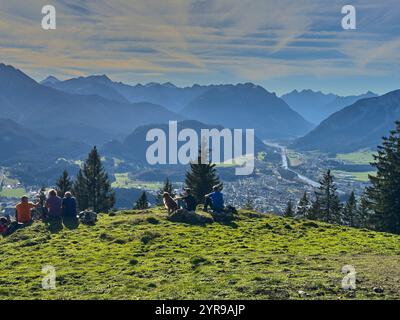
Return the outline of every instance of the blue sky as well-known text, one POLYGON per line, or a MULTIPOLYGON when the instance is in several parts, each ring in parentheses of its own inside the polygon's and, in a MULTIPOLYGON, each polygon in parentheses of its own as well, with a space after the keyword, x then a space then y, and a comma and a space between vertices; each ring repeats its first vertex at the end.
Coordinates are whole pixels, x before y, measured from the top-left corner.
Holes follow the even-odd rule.
POLYGON ((281 94, 294 89, 314 89, 346 95, 372 91, 383 93, 400 88, 400 2, 396 0, 387 0, 380 2, 374 0, 350 1, 326 0, 140 0, 123 0, 69 1, 14 0, 0 2, 0 61, 14 65, 40 81, 50 73, 62 79, 93 74, 106 74, 115 80, 130 83, 164 82, 169 81, 181 86, 195 84, 253 82, 263 85, 267 90, 281 94), (55 5, 57 12, 57 31, 45 31, 41 29, 41 7, 46 4, 55 5), (341 25, 341 7, 347 4, 355 5, 357 12, 357 30, 342 30, 341 25))

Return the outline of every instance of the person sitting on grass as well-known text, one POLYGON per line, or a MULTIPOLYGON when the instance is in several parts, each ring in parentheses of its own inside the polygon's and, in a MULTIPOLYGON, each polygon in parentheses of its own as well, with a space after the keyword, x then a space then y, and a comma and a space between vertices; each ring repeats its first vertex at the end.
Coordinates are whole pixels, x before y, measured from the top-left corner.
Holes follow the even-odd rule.
POLYGON ((48 210, 48 215, 50 218, 53 217, 61 217, 62 213, 62 202, 61 198, 57 196, 57 192, 54 190, 50 190, 49 193, 45 206, 48 210))
POLYGON ((38 204, 37 204, 30 202, 27 196, 23 196, 21 199, 21 202, 16 205, 16 214, 15 219, 16 217, 16 222, 20 225, 22 225, 30 223, 32 219, 31 212, 32 209, 37 207, 38 204))
POLYGON ((219 186, 214 186, 213 188, 213 192, 209 194, 205 195, 205 198, 204 211, 207 212, 209 207, 215 212, 219 212, 219 213, 223 212, 224 208, 224 198, 219 186))
POLYGON ((0 235, 5 236, 8 234, 10 222, 6 217, 0 217, 0 235))
POLYGON ((77 214, 77 208, 76 199, 73 197, 72 196, 71 192, 66 192, 64 197, 62 201, 63 216, 66 217, 72 218, 76 218, 77 214))
POLYGON ((184 204, 183 209, 185 209, 190 212, 195 212, 196 210, 197 204, 196 200, 192 194, 192 192, 190 188, 185 188, 185 194, 181 196, 175 198, 175 200, 183 200, 184 204))

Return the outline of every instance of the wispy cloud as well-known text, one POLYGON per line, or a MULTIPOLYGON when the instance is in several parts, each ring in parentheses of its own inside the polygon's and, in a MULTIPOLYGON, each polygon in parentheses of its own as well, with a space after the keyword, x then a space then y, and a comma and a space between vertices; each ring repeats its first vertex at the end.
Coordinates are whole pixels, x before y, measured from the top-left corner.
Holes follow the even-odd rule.
POLYGON ((354 31, 341 30, 341 7, 346 4, 340 0, 279 0, 116 0, 78 1, 56 0, 52 1, 57 10, 57 31, 45 31, 40 28, 42 0, 15 0, 0 2, 0 55, 3 62, 16 65, 39 79, 51 72, 61 78, 94 73, 106 73, 130 82, 155 80, 160 81, 168 80, 183 84, 198 82, 225 82, 256 81, 261 83, 276 79, 295 77, 330 77, 369 76, 372 84, 375 76, 393 80, 399 72, 398 53, 400 49, 400 3, 396 0, 388 0, 382 3, 371 0, 352 0, 358 11, 358 29, 354 31))

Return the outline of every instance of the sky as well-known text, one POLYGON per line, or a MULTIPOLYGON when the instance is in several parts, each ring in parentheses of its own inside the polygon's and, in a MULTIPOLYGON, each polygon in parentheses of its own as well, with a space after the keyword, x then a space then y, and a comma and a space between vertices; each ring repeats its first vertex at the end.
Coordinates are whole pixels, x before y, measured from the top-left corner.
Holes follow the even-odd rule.
POLYGON ((15 66, 37 80, 41 80, 51 74, 61 79, 94 74, 106 74, 112 79, 130 84, 154 82, 171 82, 179 86, 196 84, 252 82, 264 86, 267 90, 281 94, 297 89, 310 89, 346 95, 363 93, 369 90, 381 94, 400 88, 400 2, 396 0, 347 0, 160 0, 58 0, 54 1, 30 0, 0 0, 0 62, 15 66), (343 16, 340 9, 349 3, 357 9, 357 30, 343 30, 341 23, 343 16), (42 7, 47 4, 55 5, 57 16, 57 30, 42 30, 42 7))

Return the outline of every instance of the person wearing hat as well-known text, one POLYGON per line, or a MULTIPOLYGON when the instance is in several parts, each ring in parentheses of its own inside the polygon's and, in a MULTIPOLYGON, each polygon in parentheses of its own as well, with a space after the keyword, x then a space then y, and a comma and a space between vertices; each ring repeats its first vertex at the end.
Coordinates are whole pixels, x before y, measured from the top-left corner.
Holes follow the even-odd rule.
POLYGON ((219 186, 214 186, 213 188, 213 192, 209 194, 208 193, 205 197, 204 211, 208 212, 208 207, 210 207, 213 211, 218 212, 222 212, 224 209, 224 198, 219 186))

